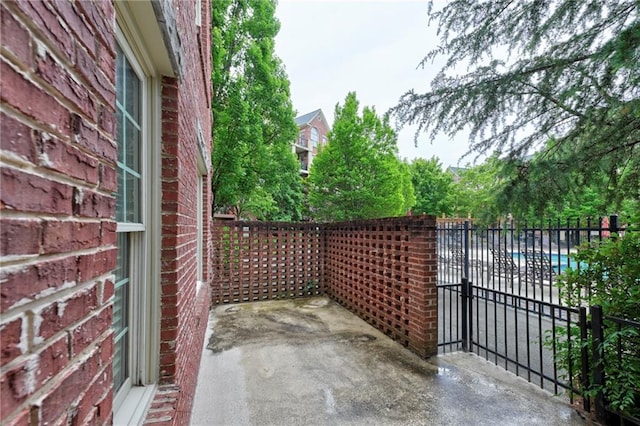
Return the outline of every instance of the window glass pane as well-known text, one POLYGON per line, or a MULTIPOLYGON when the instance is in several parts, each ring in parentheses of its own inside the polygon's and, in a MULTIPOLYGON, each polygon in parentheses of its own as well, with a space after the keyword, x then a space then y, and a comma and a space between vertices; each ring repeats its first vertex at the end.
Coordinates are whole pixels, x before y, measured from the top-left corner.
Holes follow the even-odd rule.
POLYGON ((127 167, 136 172, 140 173, 140 131, 136 128, 134 124, 128 120, 124 120, 126 121, 126 145, 125 162, 127 167))
POLYGON ((140 197, 140 178, 130 173, 125 173, 126 180, 125 181, 125 197, 127 201, 126 210, 126 222, 135 223, 141 223, 141 218, 140 210, 141 203, 138 201, 140 197), (130 201, 135 200, 137 201, 130 201))
POLYGON ((125 75, 126 89, 126 98, 125 105, 127 113, 134 119, 136 123, 140 123, 140 83, 139 79, 130 65, 128 61, 126 61, 125 75))
POLYGON ((129 247, 130 241, 129 234, 125 233, 118 233, 116 243, 118 248, 117 263, 115 273, 116 278, 113 311, 114 347, 114 359, 113 363, 114 387, 116 391, 120 388, 129 375, 127 357, 128 351, 129 327, 129 309, 130 269, 130 258, 129 247))
POLYGON ((116 285, 120 282, 128 280, 129 274, 129 255, 129 247, 127 243, 128 239, 128 233, 117 233, 117 239, 116 243, 118 248, 116 265, 115 274, 116 285))
POLYGON ((117 94, 116 108, 118 159, 117 167, 118 183, 118 190, 116 198, 116 221, 121 222, 142 223, 140 204, 140 189, 142 169, 141 162, 141 139, 142 135, 140 130, 141 96, 142 84, 120 47, 118 45, 116 58, 117 68, 116 78, 117 94))
POLYGON ((126 360, 126 355, 128 346, 127 339, 125 338, 116 341, 114 345, 113 373, 114 385, 114 391, 117 392, 125 382, 128 376, 128 371, 126 360))
POLYGON ((120 108, 116 108, 116 114, 117 124, 116 122, 117 130, 117 135, 118 162, 124 163, 124 149, 125 151, 124 145, 125 141, 123 136, 125 131, 124 127, 125 123, 123 121, 123 114, 120 108))
POLYGON ((122 168, 118 166, 117 171, 117 184, 118 190, 116 198, 116 222, 125 222, 125 198, 123 194, 125 190, 124 183, 124 172, 122 168))
POLYGON ((124 56, 121 49, 119 45, 116 45, 116 91, 117 101, 122 102, 124 98, 124 86, 123 81, 124 65, 123 60, 124 62, 124 56))
POLYGON ((128 295, 128 291, 129 285, 128 281, 122 281, 120 286, 116 289, 115 294, 113 313, 113 323, 114 331, 118 333, 128 328, 127 326, 128 308, 127 310, 128 295))

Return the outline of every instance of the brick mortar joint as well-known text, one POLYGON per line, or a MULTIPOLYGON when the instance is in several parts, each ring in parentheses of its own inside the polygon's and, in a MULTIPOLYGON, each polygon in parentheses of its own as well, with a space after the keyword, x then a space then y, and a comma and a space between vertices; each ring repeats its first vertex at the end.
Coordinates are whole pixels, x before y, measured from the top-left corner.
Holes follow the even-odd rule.
MULTIPOLYGON (((78 371, 81 365, 86 365, 91 359, 99 353, 104 342, 111 333, 111 330, 107 330, 73 358, 69 359, 65 366, 45 383, 28 396, 14 411, 18 413, 24 409, 33 406, 41 406, 42 401, 48 396, 54 392, 58 385, 66 380, 76 371, 78 371)), ((106 370, 111 367, 111 363, 106 363, 97 369, 96 373, 85 387, 82 392, 77 394, 73 400, 74 401, 80 400, 84 395, 106 370)), ((3 367, 3 375, 10 370, 7 365, 3 367)), ((38 353, 31 353, 30 357, 36 356, 38 353)))
MULTIPOLYGON (((115 197, 112 192, 102 189, 100 179, 95 183, 86 184, 88 182, 77 178, 69 177, 67 174, 25 161, 23 162, 4 162, 5 158, 3 155, 0 164, 1 170, 10 170, 15 171, 22 175, 33 176, 48 181, 67 186, 73 189, 77 188, 83 190, 87 190, 115 200, 115 197)), ((100 164, 108 164, 110 167, 113 166, 103 161, 101 163, 99 158, 86 152, 84 153, 99 161, 98 166, 94 168, 98 171, 100 164)), ((12 211, 10 210, 3 210, 3 214, 12 211)), ((71 144, 68 145, 79 148, 71 144)), ((115 166, 112 167, 115 171, 115 166)))
MULTIPOLYGON (((91 248, 78 250, 70 252, 43 254, 24 255, 24 259, 12 259, 6 260, 7 255, 0 258, 0 265, 5 274, 14 272, 14 268, 18 271, 27 267, 40 265, 44 263, 68 259, 72 257, 76 257, 76 263, 78 257, 107 252, 116 248, 116 245, 107 245, 91 248), (28 261, 30 260, 37 260, 35 261, 28 261)), ((92 280, 99 279, 97 277, 92 280)))
MULTIPOLYGON (((114 275, 110 272, 85 282, 78 283, 77 281, 71 282, 66 286, 59 287, 60 290, 32 300, 21 305, 12 306, 6 311, 2 313, 2 324, 8 323, 26 313, 30 313, 33 315, 37 315, 45 309, 50 307, 57 302, 66 302, 73 296, 90 289, 95 288, 96 292, 97 305, 95 309, 91 310, 90 314, 82 318, 78 323, 100 311, 110 304, 110 301, 103 302, 97 298, 100 296, 100 287, 104 285, 105 281, 113 279, 114 275)), ((53 339, 63 331, 61 330, 48 339, 53 339)), ((74 323, 67 327, 71 327, 78 324, 74 323)))
MULTIPOLYGON (((99 125, 99 117, 95 120, 76 108, 70 100, 54 86, 41 77, 36 74, 37 68, 27 69, 10 59, 7 63, 10 67, 27 81, 31 83, 38 89, 50 95, 66 110, 71 114, 80 114, 85 118, 91 119, 87 122, 94 125, 95 130, 104 136, 109 134, 104 131, 99 125)), ((47 44, 48 38, 33 38, 35 49, 45 48, 47 53, 51 54, 55 62, 63 67, 67 73, 77 81, 81 81, 85 84, 89 84, 82 75, 73 69, 73 64, 70 69, 67 61, 61 60, 60 56, 47 44)), ((54 134, 61 139, 66 139, 69 135, 65 135, 55 128, 47 128, 45 132, 54 134)), ((90 93, 99 96, 100 100, 99 105, 104 107, 106 103, 97 89, 90 93)), ((43 128, 41 123, 34 119, 28 118, 21 113, 19 114, 31 123, 37 124, 37 127, 43 128)), ((101 68, 96 68, 94 72, 98 71, 106 77, 101 68)), ((33 30, 29 31, 33 36, 33 30)))

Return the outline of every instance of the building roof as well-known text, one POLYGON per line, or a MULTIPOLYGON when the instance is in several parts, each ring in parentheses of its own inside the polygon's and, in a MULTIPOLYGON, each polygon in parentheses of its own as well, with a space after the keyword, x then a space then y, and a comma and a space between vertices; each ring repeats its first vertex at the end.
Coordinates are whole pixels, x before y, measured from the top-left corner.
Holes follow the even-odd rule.
POLYGON ((450 172, 452 176, 455 183, 459 182, 461 180, 462 176, 467 169, 468 168, 448 166, 450 167, 447 167, 446 172, 450 172))
POLYGON ((456 167, 450 166, 446 169, 455 175, 459 175, 468 169, 461 167, 456 167))
POLYGON ((308 113, 297 117, 295 119, 296 124, 299 126, 303 125, 308 124, 315 118, 317 114, 322 112, 320 108, 316 110, 308 113))
POLYGON ((329 129, 328 123, 321 109, 316 110, 308 113, 295 118, 295 121, 299 128, 309 124, 319 115, 324 124, 327 129, 329 129))

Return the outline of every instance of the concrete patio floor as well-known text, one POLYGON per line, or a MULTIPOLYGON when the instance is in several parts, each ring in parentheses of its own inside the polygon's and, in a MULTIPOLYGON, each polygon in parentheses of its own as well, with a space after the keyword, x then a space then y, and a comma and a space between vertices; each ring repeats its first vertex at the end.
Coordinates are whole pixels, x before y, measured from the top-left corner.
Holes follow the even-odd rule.
POLYGON ((211 311, 192 415, 192 425, 531 425, 582 425, 587 423, 564 401, 472 354, 459 353, 422 360, 342 307, 326 298, 313 298, 219 306, 211 311))

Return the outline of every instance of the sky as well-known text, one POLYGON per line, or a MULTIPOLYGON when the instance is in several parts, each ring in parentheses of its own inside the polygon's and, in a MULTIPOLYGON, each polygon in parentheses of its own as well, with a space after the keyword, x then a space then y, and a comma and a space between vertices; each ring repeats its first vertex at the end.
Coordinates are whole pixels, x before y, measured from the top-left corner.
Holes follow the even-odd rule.
MULTIPOLYGON (((276 15, 281 24, 275 43, 276 54, 284 63, 291 85, 291 93, 294 109, 301 115, 321 108, 331 126, 333 122, 335 104, 343 104, 348 92, 355 91, 361 106, 373 106, 380 116, 397 104, 400 96, 412 88, 421 93, 429 90, 430 82, 442 65, 442 59, 423 69, 417 66, 427 52, 436 47, 438 41, 435 23, 428 27, 427 2, 414 0, 359 0, 279 0, 276 15)), ((438 136, 432 141, 425 132, 419 135, 417 148, 414 143, 415 128, 404 128, 398 134, 399 157, 409 159, 438 157, 444 166, 463 166, 474 161, 475 153, 459 160, 468 150, 468 136, 462 133, 452 140, 445 135, 438 136)))

